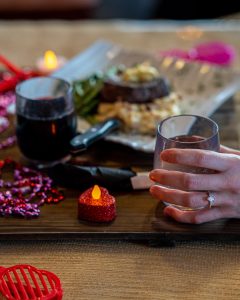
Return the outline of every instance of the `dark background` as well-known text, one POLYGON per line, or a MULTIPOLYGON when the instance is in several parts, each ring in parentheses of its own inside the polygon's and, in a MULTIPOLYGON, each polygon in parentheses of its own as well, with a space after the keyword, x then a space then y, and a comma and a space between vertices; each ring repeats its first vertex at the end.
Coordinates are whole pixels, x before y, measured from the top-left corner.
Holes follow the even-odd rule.
POLYGON ((193 0, 107 0, 0 0, 0 19, 59 19, 107 19, 116 18, 139 19, 172 19, 176 20, 199 19, 215 18, 239 12, 240 10, 240 0, 219 1, 193 0))

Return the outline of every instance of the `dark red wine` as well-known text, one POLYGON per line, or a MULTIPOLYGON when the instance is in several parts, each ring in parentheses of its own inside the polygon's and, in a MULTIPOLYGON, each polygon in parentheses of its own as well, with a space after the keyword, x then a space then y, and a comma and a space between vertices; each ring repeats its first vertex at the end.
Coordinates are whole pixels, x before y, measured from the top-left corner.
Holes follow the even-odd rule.
POLYGON ((71 113, 62 117, 53 119, 34 119, 25 117, 21 115, 17 115, 17 138, 19 147, 24 156, 30 159, 40 161, 55 161, 65 157, 69 152, 70 146, 69 148, 70 140, 76 135, 76 118, 74 113, 71 113))
MULTIPOLYGON (((177 136, 170 139, 172 143, 170 148, 194 149, 198 149, 215 151, 219 151, 219 147, 218 140, 219 139, 210 141, 209 140, 200 136, 194 135, 183 135, 181 136, 177 136)), ((210 169, 193 166, 189 166, 177 164, 173 164, 165 162, 161 162, 161 166, 163 169, 179 171, 184 172, 201 174, 202 173, 207 174, 211 174, 215 173, 215 171, 210 169)))
POLYGON ((178 136, 170 138, 171 142, 172 140, 172 144, 170 148, 180 148, 199 149, 215 151, 219 152, 219 145, 218 140, 217 138, 213 139, 210 139, 195 135, 180 135, 182 136, 178 136))
POLYGON ((200 142, 204 140, 205 138, 198 136, 194 135, 188 136, 190 135, 180 135, 182 136, 177 136, 170 139, 178 142, 191 143, 200 142))

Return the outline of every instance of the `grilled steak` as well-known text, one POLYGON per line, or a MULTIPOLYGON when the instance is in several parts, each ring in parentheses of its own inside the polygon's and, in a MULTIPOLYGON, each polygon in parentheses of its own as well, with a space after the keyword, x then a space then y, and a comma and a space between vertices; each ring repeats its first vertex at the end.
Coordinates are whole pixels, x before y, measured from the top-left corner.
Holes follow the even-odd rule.
POLYGON ((148 82, 138 83, 127 82, 110 79, 105 80, 104 85, 102 90, 103 102, 109 102, 122 101, 132 103, 143 103, 152 102, 154 99, 159 98, 166 96, 170 94, 170 87, 168 81, 164 78, 160 77, 148 82))

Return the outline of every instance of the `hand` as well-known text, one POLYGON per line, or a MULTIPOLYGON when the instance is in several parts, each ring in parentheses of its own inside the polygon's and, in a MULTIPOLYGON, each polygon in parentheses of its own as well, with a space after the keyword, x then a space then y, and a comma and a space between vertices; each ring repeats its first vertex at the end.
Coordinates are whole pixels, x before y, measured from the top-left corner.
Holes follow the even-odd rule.
POLYGON ((191 223, 198 224, 222 218, 240 218, 240 151, 221 146, 220 153, 205 150, 191 149, 170 149, 164 150, 161 154, 161 160, 170 163, 205 168, 212 170, 214 174, 194 174, 176 171, 170 171, 162 169, 153 170, 150 174, 150 179, 162 185, 153 185, 150 189, 151 194, 159 200, 178 205, 194 209, 203 208, 195 211, 186 211, 180 210, 172 206, 165 207, 164 214, 173 218, 177 221, 185 223, 191 223), (207 199, 208 195, 207 191, 214 191, 215 202, 213 207, 209 208, 209 203, 207 199))

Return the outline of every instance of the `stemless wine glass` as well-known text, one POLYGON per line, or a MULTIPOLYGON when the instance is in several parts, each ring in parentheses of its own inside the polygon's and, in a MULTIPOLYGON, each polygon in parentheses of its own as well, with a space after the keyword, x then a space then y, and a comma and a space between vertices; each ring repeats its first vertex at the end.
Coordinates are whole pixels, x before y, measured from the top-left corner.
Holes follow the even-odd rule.
POLYGON ((47 167, 52 166, 59 162, 67 159, 70 147, 70 141, 76 133, 76 118, 74 110, 71 87, 69 83, 61 79, 50 77, 38 77, 24 81, 16 86, 16 104, 17 126, 16 130, 18 145, 25 158, 38 167, 47 167))
MULTIPOLYGON (((160 153, 165 149, 174 148, 201 149, 214 151, 218 152, 220 147, 218 125, 212 120, 208 118, 202 116, 194 115, 189 115, 179 115, 170 117, 164 120, 160 123, 158 127, 156 143, 154 157, 154 169, 160 169, 173 170, 185 172, 190 173, 211 173, 214 171, 204 168, 194 167, 181 165, 177 164, 172 164, 161 161, 160 157, 160 153)), ((176 205, 165 203, 167 205, 171 205, 176 207, 182 210, 192 210, 192 208, 184 207, 176 205)))

